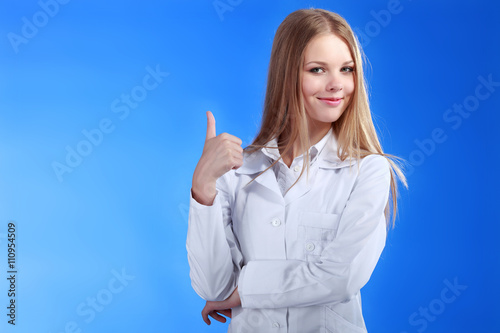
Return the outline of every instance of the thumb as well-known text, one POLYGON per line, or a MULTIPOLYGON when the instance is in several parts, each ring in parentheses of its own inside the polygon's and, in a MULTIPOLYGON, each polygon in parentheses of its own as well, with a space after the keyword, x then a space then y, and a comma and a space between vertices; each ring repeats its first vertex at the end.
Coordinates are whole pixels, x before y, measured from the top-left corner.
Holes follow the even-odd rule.
POLYGON ((212 138, 216 137, 216 130, 215 123, 215 119, 213 115, 210 111, 207 111, 207 124, 206 141, 212 138))

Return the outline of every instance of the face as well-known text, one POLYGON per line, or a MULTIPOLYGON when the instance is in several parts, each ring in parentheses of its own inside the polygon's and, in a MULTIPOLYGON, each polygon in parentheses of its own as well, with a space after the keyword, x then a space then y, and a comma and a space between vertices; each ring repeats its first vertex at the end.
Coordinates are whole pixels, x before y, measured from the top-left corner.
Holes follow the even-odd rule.
POLYGON ((311 40, 305 49, 303 73, 302 78, 302 92, 306 111, 309 123, 309 129, 312 138, 316 134, 324 135, 330 129, 331 123, 336 121, 342 114, 349 103, 354 91, 354 63, 346 43, 334 34, 327 34, 325 35, 320 35, 311 40))

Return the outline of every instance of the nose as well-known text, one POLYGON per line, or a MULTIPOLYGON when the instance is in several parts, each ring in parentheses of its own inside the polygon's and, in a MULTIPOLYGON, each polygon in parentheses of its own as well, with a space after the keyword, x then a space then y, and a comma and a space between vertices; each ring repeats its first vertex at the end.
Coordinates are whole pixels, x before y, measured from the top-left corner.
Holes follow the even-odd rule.
POLYGON ((337 92, 342 90, 343 89, 343 85, 341 83, 337 82, 331 82, 326 86, 327 91, 337 92))
POLYGON ((326 89, 327 91, 336 92, 340 91, 343 89, 343 85, 335 75, 333 75, 329 80, 327 84, 326 89))

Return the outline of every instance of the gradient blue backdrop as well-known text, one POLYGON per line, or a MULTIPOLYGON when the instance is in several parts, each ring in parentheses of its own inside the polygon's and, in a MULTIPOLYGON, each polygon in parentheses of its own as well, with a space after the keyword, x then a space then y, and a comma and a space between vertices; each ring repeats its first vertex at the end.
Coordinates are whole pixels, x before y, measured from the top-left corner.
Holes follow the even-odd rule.
POLYGON ((365 318, 369 332, 395 333, 428 332, 500 332, 499 270, 498 147, 500 92, 500 5, 495 1, 445 1, 423 0, 335 1, 168 0, 164 1, 13 1, 0 1, 0 332, 225 332, 226 325, 216 323, 207 328, 199 315, 204 303, 191 289, 185 246, 191 176, 202 149, 206 127, 205 110, 214 111, 218 132, 230 132, 249 144, 260 123, 268 63, 274 32, 287 14, 299 8, 320 7, 342 14, 359 34, 372 68, 367 68, 373 113, 385 151, 409 160, 408 177, 410 189, 402 192, 396 228, 389 233, 386 249, 368 285, 362 290, 365 318), (7 324, 7 223, 11 220, 17 224, 17 269, 16 327, 7 324), (464 103, 469 110, 460 114, 448 110, 464 103), (462 286, 453 293, 447 290, 449 283, 462 286), (486 87, 483 80, 496 82, 486 87))

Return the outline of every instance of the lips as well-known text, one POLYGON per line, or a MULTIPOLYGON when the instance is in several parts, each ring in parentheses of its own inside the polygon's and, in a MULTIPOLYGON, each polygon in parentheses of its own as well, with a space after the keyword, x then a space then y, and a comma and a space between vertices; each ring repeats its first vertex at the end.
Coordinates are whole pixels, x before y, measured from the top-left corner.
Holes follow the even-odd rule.
POLYGON ((329 106, 336 106, 340 105, 341 102, 343 98, 317 98, 324 103, 329 106))
POLYGON ((318 98, 321 100, 336 101, 338 101, 342 99, 343 98, 338 97, 340 98, 318 98))

